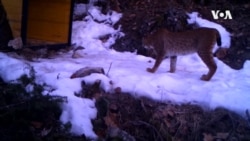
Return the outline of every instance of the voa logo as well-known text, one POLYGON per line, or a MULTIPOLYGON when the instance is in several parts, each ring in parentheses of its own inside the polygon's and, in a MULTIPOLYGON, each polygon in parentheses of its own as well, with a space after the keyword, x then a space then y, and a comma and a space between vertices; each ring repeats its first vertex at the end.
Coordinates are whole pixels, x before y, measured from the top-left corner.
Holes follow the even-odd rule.
POLYGON ((232 19, 232 16, 230 10, 220 11, 222 10, 211 10, 212 15, 214 19, 220 19, 218 18, 227 19, 232 19))

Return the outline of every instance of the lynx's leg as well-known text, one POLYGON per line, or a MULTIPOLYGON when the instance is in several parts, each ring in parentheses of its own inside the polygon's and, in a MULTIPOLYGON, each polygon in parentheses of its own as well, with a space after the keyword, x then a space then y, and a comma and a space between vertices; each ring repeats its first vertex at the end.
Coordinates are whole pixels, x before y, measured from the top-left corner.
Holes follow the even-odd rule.
POLYGON ((204 52, 198 52, 198 54, 204 63, 205 63, 209 70, 207 74, 202 75, 201 80, 208 81, 210 80, 216 71, 217 67, 217 66, 213 58, 213 54, 211 53, 206 52, 202 51, 204 52))
POLYGON ((157 56, 155 63, 153 67, 154 68, 147 68, 147 71, 153 73, 156 71, 163 60, 164 58, 160 56, 157 56))
POLYGON ((170 59, 170 71, 168 72, 174 73, 176 69, 177 56, 171 56, 170 59))

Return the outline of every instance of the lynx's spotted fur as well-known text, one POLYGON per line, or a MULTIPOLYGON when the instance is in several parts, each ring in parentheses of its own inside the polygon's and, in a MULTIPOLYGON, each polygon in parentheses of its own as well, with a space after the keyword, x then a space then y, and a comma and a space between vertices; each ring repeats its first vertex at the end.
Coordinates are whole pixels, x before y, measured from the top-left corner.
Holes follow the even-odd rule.
POLYGON ((170 72, 175 72, 176 68, 177 56, 180 55, 184 55, 194 53, 198 53, 199 56, 208 68, 209 69, 208 73, 201 76, 201 80, 208 81, 210 80, 216 71, 217 67, 217 66, 213 58, 213 54, 212 51, 216 41, 219 47, 221 44, 221 39, 219 33, 216 29, 210 28, 200 28, 183 32, 170 32, 166 29, 162 28, 155 32, 143 38, 142 42, 144 47, 147 49, 151 50, 156 56, 156 60, 154 66, 151 68, 147 68, 147 71, 153 73, 156 71, 165 57, 170 57, 170 72))

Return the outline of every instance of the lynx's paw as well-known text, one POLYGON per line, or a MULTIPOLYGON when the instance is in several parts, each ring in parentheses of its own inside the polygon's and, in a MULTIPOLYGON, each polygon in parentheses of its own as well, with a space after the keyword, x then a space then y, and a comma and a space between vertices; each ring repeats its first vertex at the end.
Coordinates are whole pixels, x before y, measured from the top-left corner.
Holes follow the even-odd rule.
POLYGON ((176 72, 174 71, 176 70, 171 70, 171 69, 167 72, 172 73, 176 72))
POLYGON ((156 72, 151 68, 147 68, 147 71, 151 73, 152 73, 156 72))
POLYGON ((208 75, 202 75, 200 79, 204 81, 208 81, 212 78, 207 76, 208 75))

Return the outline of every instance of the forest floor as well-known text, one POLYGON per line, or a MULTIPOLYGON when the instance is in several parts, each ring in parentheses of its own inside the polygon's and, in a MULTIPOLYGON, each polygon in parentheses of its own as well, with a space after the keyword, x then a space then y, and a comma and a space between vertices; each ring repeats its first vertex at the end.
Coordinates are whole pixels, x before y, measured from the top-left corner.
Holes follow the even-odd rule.
MULTIPOLYGON (((89 85, 82 83, 82 92, 76 95, 77 97, 96 99, 97 116, 92 122, 94 130, 100 140, 110 140, 114 141, 118 140, 125 141, 194 141, 250 141, 250 116, 247 108, 244 115, 239 115, 232 111, 222 108, 211 109, 190 103, 180 105, 170 102, 165 102, 157 101, 143 97, 137 97, 127 93, 121 93, 121 90, 117 89, 112 93, 106 92, 100 87, 101 82, 97 80, 95 84, 89 85)), ((20 84, 7 84, 0 80, 0 128, 0 135, 3 141, 9 141, 15 139, 25 139, 29 138, 33 140, 56 140, 61 141, 72 140, 76 141, 89 140, 83 136, 75 136, 69 133, 70 125, 62 125, 59 119, 61 111, 59 105, 68 99, 64 97, 58 97, 42 96, 42 92, 43 88, 37 84, 36 86, 31 94, 26 92, 26 86, 30 83, 35 83, 34 73, 32 79, 22 78, 20 84)))
MULTIPOLYGON (((130 96, 130 94, 119 93, 119 92, 112 94, 104 93, 98 86, 98 82, 91 86, 86 86, 91 92, 96 99, 96 106, 98 110, 97 118, 93 122, 95 131, 99 137, 106 138, 112 138, 117 137, 124 141, 129 141, 133 140, 140 141, 147 141, 151 140, 158 141, 221 141, 246 141, 250 140, 250 118, 247 110, 244 116, 248 118, 246 119, 235 113, 224 108, 208 109, 208 108, 195 105, 189 103, 180 105, 169 102, 168 103, 158 102, 147 98, 130 96)), ((84 95, 88 97, 91 95, 84 95)))
MULTIPOLYGON (((189 103, 180 105, 169 102, 161 102, 142 97, 136 97, 126 93, 122 93, 118 90, 114 93, 106 93, 100 87, 100 82, 90 85, 83 85, 83 93, 78 97, 91 98, 96 98, 96 107, 98 111, 96 119, 93 120, 94 131, 101 140, 118 141, 116 140, 127 141, 215 141, 250 141, 250 115, 246 108, 246 115, 239 115, 224 108, 210 109, 189 103)), ((35 93, 40 95, 34 98, 28 97, 24 84, 7 84, 0 80, 0 137, 2 141, 21 140, 26 139, 39 140, 57 140, 63 141, 72 140, 77 141, 88 140, 83 136, 78 137, 69 134, 67 125, 63 126, 59 121, 60 111, 53 102, 59 105, 66 98, 59 99, 58 97, 55 101, 51 101, 51 97, 41 97, 42 88, 38 86, 35 93)), ((134 13, 129 13, 132 10, 126 10, 135 7, 144 6, 135 0, 128 4, 123 1, 128 7, 123 7, 125 11, 129 11, 126 15, 132 19, 134 13), (136 6, 133 2, 139 3, 136 6)), ((237 21, 246 22, 249 20, 242 20, 241 17, 246 19, 242 13, 242 16, 235 17, 235 20, 227 21, 228 27, 237 21)), ((120 43, 125 43, 126 51, 128 46, 135 42, 136 46, 140 43, 133 41, 123 41, 130 38, 123 38, 120 43)), ((144 26, 133 28, 127 26, 128 29, 139 31, 144 26)), ((130 20, 124 16, 128 25, 144 25, 142 24, 131 24, 130 20)), ((135 14, 144 17, 153 17, 151 16, 145 16, 143 11, 135 14)), ((244 41, 247 40, 246 36, 249 30, 244 30, 244 41)), ((235 13, 242 9, 242 7, 236 8, 235 13)), ((138 22, 147 21, 136 18, 138 22)), ((233 28, 237 34, 236 29, 246 29, 245 28, 233 28)), ((172 12, 171 5, 168 14, 172 12)), ((241 43, 247 43, 240 40, 236 40, 241 43)), ((240 44, 236 46, 246 46, 246 45, 240 44)), ((121 47, 118 41, 117 47, 121 47)), ((171 18, 168 23, 172 23, 171 18)), ((133 34, 138 32, 131 31, 133 34)), ((178 20, 178 12, 176 15, 178 20)), ((248 12, 244 15, 249 15, 248 12)), ((161 21, 156 18, 156 21, 161 21)), ((242 23, 242 26, 247 25, 242 23)), ((154 13, 158 14, 156 10, 154 13)), ((127 36, 131 36, 129 33, 127 36)))

